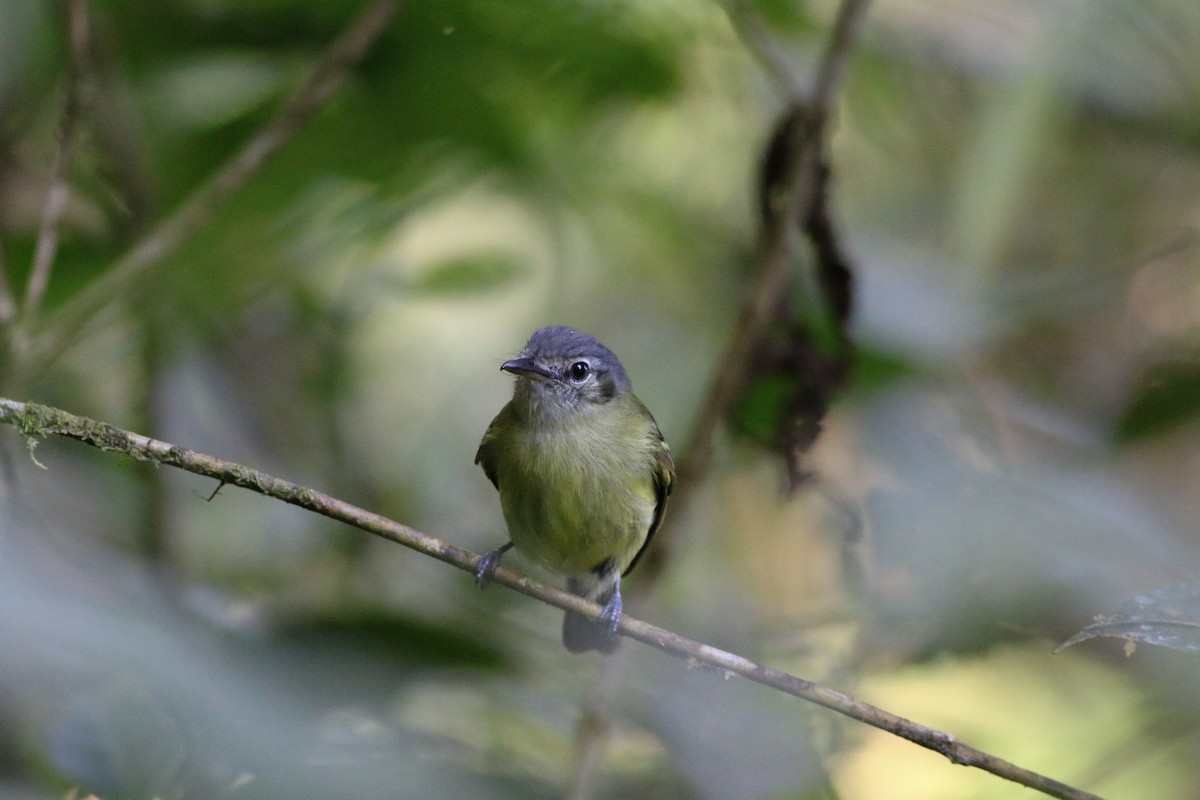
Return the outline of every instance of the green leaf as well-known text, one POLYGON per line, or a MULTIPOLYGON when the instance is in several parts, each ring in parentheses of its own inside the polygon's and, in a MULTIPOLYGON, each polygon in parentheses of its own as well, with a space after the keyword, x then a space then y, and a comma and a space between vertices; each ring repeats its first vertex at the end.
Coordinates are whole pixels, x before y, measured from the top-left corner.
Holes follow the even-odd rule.
POLYGON ((735 431, 760 444, 769 444, 785 424, 801 390, 801 384, 798 376, 781 373, 773 373, 758 377, 748 388, 743 400, 735 409, 732 421, 735 431))
POLYGON ((284 621, 279 630, 282 639, 294 645, 320 648, 327 651, 354 653, 360 656, 374 654, 398 663, 483 668, 495 669, 504 666, 504 658, 487 643, 480 641, 478 636, 458 631, 447 625, 434 624, 392 611, 365 609, 364 610, 321 613, 284 621))
POLYGON ((850 392, 860 395, 867 395, 884 389, 903 379, 918 374, 918 368, 910 361, 901 356, 884 351, 867 347, 861 347, 855 350, 854 366, 851 376, 850 392))
POLYGON ((509 253, 494 251, 485 251, 452 257, 432 267, 412 284, 411 288, 423 293, 439 295, 467 295, 488 293, 504 287, 528 272, 526 266, 509 253))
POLYGON ((1116 430, 1116 437, 1119 442, 1128 443, 1138 439, 1166 433, 1192 420, 1200 418, 1200 361, 1172 361, 1157 365, 1149 370, 1136 390, 1116 430))

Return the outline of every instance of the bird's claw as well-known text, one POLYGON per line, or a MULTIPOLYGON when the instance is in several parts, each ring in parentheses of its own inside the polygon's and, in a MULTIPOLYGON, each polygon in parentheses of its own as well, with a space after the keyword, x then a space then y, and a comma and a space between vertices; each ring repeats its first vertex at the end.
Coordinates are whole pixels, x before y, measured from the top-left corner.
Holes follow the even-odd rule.
POLYGON ((480 558, 475 573, 475 582, 482 589, 487 587, 492 581, 496 570, 500 565, 503 554, 514 546, 509 542, 487 553, 480 558))
POLYGON ((618 588, 603 608, 597 620, 605 624, 609 635, 616 636, 623 610, 623 604, 620 593, 618 588))

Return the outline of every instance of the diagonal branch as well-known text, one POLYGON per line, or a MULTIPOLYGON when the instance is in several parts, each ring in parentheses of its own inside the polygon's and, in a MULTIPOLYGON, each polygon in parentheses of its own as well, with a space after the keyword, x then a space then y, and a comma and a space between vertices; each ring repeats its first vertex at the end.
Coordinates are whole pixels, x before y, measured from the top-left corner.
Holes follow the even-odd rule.
POLYGON ((85 0, 67 0, 66 4, 69 39, 69 65, 65 103, 59 133, 59 139, 54 158, 35 249, 34 259, 21 310, 22 328, 33 322, 48 285, 58 247, 60 222, 69 198, 67 174, 81 105, 81 89, 90 38, 88 12, 85 0))
MULTIPOLYGON (((150 463, 169 466, 254 491, 353 526, 435 558, 473 575, 480 559, 479 555, 331 496, 238 464, 46 406, 0 398, 0 423, 12 425, 30 439, 55 434, 150 463)), ((701 664, 731 673, 797 698, 811 702, 906 739, 945 756, 953 763, 978 768, 1062 800, 1101 800, 1097 797, 959 742, 952 734, 929 728, 845 694, 625 615, 621 619, 618 632, 696 665, 701 664)), ((500 566, 493 581, 553 606, 595 617, 601 614, 599 606, 570 593, 500 566)))
MULTIPOLYGON (((712 464, 713 438, 719 426, 746 389, 755 352, 789 289, 789 270, 797 244, 796 220, 801 222, 820 254, 841 253, 836 241, 825 241, 832 237, 826 214, 828 175, 823 160, 827 121, 870 0, 842 0, 808 96, 791 98, 797 111, 795 123, 785 128, 779 146, 786 151, 787 174, 778 181, 783 190, 763 201, 771 215, 764 222, 757 277, 741 307, 727 351, 717 367, 698 415, 686 437, 677 464, 678 480, 673 503, 676 509, 690 505, 690 496, 712 464)), ((675 528, 670 520, 679 518, 678 514, 669 518, 657 535, 656 548, 649 553, 641 572, 652 583, 669 558, 675 528)))
POLYGON ((402 0, 375 0, 359 13, 319 58, 290 99, 236 154, 178 208, 149 231, 103 276, 73 298, 49 323, 46 338, 35 345, 28 361, 41 369, 67 349, 90 321, 116 300, 129 295, 138 281, 161 264, 194 234, 198 232, 231 196, 248 183, 283 146, 310 121, 334 92, 340 87, 382 34, 401 6, 402 0))
POLYGON ((688 435, 679 470, 681 488, 696 483, 692 478, 707 472, 711 457, 713 436, 720 422, 744 389, 751 352, 769 324, 787 286, 787 271, 795 244, 792 220, 807 220, 823 201, 822 193, 826 185, 821 172, 821 159, 829 113, 844 73, 852 46, 868 5, 868 0, 842 0, 809 97, 794 99, 803 104, 807 111, 805 124, 795 125, 786 145, 792 152, 793 171, 781 196, 774 201, 777 218, 784 221, 765 232, 758 277, 740 312, 732 339, 711 385, 700 415, 688 435))

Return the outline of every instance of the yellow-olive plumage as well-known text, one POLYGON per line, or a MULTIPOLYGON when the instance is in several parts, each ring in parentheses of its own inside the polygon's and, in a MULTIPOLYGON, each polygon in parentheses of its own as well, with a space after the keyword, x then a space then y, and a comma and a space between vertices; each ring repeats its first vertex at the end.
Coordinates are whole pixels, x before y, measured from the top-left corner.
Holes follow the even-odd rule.
POLYGON ((485 585, 506 550, 514 546, 525 556, 568 578, 568 589, 604 605, 604 614, 596 621, 568 612, 563 625, 563 642, 573 653, 594 649, 609 653, 616 647, 615 631, 621 614, 620 577, 631 569, 660 523, 674 476, 671 454, 651 414, 632 393, 629 380, 617 357, 595 338, 559 325, 536 330, 520 356, 504 363, 501 368, 517 376, 513 399, 498 414, 483 437, 476 459, 498 490, 511 541, 483 558, 476 575, 485 585))

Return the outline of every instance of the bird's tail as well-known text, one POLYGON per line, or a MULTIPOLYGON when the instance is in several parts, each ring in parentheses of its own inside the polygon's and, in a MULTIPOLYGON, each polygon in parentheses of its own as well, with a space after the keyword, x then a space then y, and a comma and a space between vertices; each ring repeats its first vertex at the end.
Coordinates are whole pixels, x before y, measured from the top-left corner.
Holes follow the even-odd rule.
MULTIPOLYGON (((592 619, 578 613, 567 611, 564 618, 562 632, 563 643, 567 650, 576 654, 595 650, 605 654, 610 654, 616 650, 621 638, 612 633, 612 621, 603 617, 592 619)), ((603 606, 607 607, 618 590, 615 583, 604 586, 598 594, 595 578, 590 575, 584 578, 568 578, 568 589, 574 593, 592 600, 603 606)))

